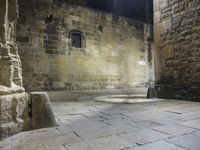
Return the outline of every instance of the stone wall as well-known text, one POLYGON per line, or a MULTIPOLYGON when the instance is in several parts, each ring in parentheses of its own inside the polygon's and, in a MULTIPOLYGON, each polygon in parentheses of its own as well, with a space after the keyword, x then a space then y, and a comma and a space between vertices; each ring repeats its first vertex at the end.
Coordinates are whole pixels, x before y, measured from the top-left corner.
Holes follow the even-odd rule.
POLYGON ((60 5, 40 6, 30 5, 29 2, 21 1, 20 10, 19 21, 17 25, 17 35, 16 39, 19 47, 19 51, 22 62, 24 82, 25 89, 32 91, 45 90, 85 90, 94 89, 117 88, 142 87, 147 85, 147 53, 145 50, 144 23, 117 16, 107 13, 90 9, 84 7, 68 5, 60 5), (82 48, 75 48, 71 45, 70 32, 74 30, 82 32, 82 48))
POLYGON ((156 84, 156 86, 158 97, 171 98, 183 99, 194 100, 200 100, 200 92, 199 94, 200 86, 200 23, 200 0, 154 0, 154 33, 155 55, 156 84))
POLYGON ((22 77, 21 62, 18 53, 18 49, 13 37, 15 34, 15 26, 17 18, 17 14, 16 9, 17 5, 16 0, 1 0, 0 3, 0 138, 16 133, 20 132, 28 127, 28 95, 24 91, 22 84, 22 77))

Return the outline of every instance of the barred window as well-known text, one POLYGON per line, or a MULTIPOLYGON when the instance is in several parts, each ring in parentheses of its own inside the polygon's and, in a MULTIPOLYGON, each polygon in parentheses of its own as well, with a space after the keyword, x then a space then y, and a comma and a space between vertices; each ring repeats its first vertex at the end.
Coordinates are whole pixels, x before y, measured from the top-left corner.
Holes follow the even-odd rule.
POLYGON ((82 48, 82 37, 81 33, 76 32, 72 32, 71 35, 71 43, 72 47, 78 48, 82 48))

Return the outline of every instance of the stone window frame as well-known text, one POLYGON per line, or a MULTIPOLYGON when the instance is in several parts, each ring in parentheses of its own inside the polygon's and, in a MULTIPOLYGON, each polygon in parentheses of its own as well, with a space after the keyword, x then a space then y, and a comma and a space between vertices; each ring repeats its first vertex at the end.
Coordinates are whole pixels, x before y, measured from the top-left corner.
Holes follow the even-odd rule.
POLYGON ((68 40, 69 38, 69 44, 68 42, 69 50, 74 51, 76 51, 85 52, 86 44, 86 39, 84 34, 82 34, 84 33, 78 30, 71 30, 69 33, 68 40), (73 34, 79 34, 81 37, 81 47, 80 48, 76 47, 75 48, 72 44, 72 38, 73 34))

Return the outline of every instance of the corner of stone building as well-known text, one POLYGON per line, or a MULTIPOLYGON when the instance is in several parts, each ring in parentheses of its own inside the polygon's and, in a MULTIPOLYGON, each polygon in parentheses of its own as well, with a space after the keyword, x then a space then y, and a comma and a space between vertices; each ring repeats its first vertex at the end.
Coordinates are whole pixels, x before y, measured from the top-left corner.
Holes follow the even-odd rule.
POLYGON ((30 125, 30 119, 28 113, 28 104, 29 98, 22 85, 22 78, 21 61, 18 52, 17 44, 14 42, 13 37, 15 33, 15 26, 17 18, 17 0, 11 0, 9 1, 5 0, 1 0, 0 3, 1 8, 0 11, 0 138, 2 138, 21 132, 21 131, 29 129, 30 125))
POLYGON ((0 69, 1 67, 0 74, 0 138, 4 138, 11 135, 18 133, 25 130, 29 130, 31 126, 30 118, 28 113, 29 111, 29 97, 22 85, 22 76, 21 63, 20 58, 18 54, 18 50, 17 46, 14 42, 10 41, 6 41, 5 43, 0 43, 0 69))
POLYGON ((200 5, 200 3, 194 0, 188 0, 184 1, 178 0, 173 1, 173 3, 166 0, 158 1, 160 0, 154 0, 154 30, 155 64, 156 92, 157 97, 162 98, 185 100, 200 101, 200 95, 199 93, 200 87, 199 58, 199 36, 200 31, 199 24, 200 26, 199 18, 200 18, 198 9, 200 5))

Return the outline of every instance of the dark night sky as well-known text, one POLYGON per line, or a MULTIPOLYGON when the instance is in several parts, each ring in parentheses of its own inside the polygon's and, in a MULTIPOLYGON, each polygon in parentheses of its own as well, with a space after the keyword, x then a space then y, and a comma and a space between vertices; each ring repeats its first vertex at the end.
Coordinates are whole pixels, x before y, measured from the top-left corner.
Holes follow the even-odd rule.
MULTIPOLYGON (((90 7, 106 11, 115 13, 116 14, 131 18, 133 18, 137 20, 142 20, 143 22, 146 18, 146 0, 116 0, 117 1, 118 1, 116 8, 113 8, 113 2, 111 2, 115 0, 113 0, 87 0, 87 5, 90 7)), ((151 19, 152 21, 153 11, 153 0, 148 0, 149 2, 149 8, 150 12, 149 16, 151 19)))
MULTIPOLYGON (((88 7, 97 9, 109 12, 123 16, 135 19, 135 20, 146 21, 146 2, 147 0, 54 0, 55 3, 61 3, 66 2, 74 4, 85 5, 85 2, 88 7), (116 4, 113 4, 114 3, 116 4)), ((153 0, 148 0, 149 3, 149 7, 150 11, 149 15, 151 22, 153 19, 153 0)))

